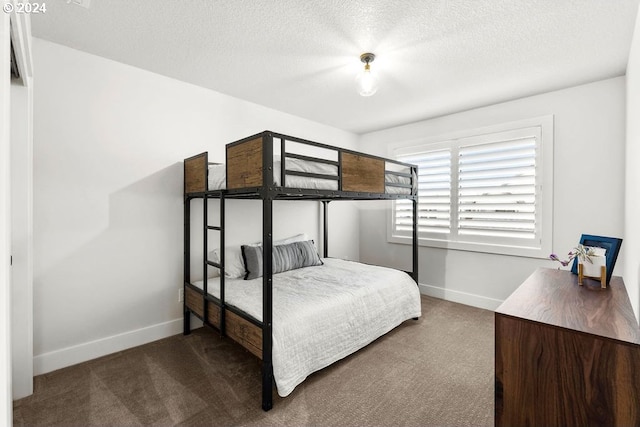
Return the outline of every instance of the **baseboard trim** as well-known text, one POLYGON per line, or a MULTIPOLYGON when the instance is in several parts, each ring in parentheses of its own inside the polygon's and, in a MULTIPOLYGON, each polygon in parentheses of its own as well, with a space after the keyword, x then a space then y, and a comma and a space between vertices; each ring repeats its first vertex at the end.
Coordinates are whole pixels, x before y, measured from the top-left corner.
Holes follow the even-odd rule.
MULTIPOLYGON (((38 355, 33 358, 34 375, 44 374, 59 369, 70 366, 130 348, 138 346, 183 332, 183 318, 169 321, 85 343, 38 355)), ((195 328, 199 325, 194 325, 192 321, 192 327, 195 328)))
POLYGON ((498 308, 503 301, 479 295, 453 290, 420 283, 419 288, 421 293, 430 296, 454 302, 489 310, 494 311, 498 308))
MULTIPOLYGON (((58 350, 38 355, 33 358, 34 370, 34 375, 40 375, 117 352, 141 345, 181 333, 184 319, 180 318, 147 327, 88 342, 58 350)), ((423 284, 419 284, 420 292, 426 295, 450 301, 493 311, 503 302, 500 300, 454 290, 423 284)), ((192 328, 194 329, 202 325, 196 319, 192 319, 192 328)))

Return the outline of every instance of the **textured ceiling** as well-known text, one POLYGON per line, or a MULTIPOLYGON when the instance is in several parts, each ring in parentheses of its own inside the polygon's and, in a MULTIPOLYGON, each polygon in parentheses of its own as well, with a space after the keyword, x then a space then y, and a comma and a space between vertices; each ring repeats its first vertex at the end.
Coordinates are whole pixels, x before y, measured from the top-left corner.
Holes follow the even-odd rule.
POLYGON ((624 74, 639 0, 321 0, 92 0, 89 10, 60 0, 48 0, 46 13, 32 16, 32 35, 269 107, 357 133, 362 133, 516 98, 624 74), (356 93, 354 77, 362 66, 358 56, 369 50, 377 55, 371 69, 379 74, 380 88, 374 96, 365 99, 356 93))

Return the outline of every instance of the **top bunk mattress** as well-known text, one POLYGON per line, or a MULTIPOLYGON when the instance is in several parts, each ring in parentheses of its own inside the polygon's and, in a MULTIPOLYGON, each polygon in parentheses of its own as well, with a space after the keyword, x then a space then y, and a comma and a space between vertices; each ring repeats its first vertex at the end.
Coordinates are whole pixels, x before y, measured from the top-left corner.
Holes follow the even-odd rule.
MULTIPOLYGON (((309 375, 358 350, 391 330, 406 320, 421 317, 421 305, 418 287, 408 274, 393 269, 337 259, 327 258, 322 266, 306 267, 273 275, 273 346, 272 351, 274 375, 279 395, 286 396, 309 375)), ((262 277, 251 280, 225 278, 225 302, 242 310, 258 320, 262 320, 262 277)), ((220 292, 219 277, 208 279, 208 293, 219 298, 220 292)), ((201 281, 193 284, 202 290, 203 285, 201 281)))
MULTIPOLYGON (((333 179, 328 179, 309 177, 290 174, 285 174, 285 184, 281 185, 281 173, 282 163, 279 156, 275 156, 273 164, 274 168, 274 185, 295 188, 329 190, 338 191, 338 181, 333 179)), ((291 158, 286 160, 286 171, 298 172, 323 175, 338 176, 338 168, 334 165, 291 158)), ((208 172, 208 191, 226 189, 226 164, 210 164, 208 172)), ((411 185, 411 178, 390 173, 385 173, 385 193, 390 194, 411 194, 411 188, 388 185, 389 184, 400 184, 411 185)), ((405 172, 410 173, 410 169, 405 172)), ((401 169, 396 171, 403 172, 401 169)))

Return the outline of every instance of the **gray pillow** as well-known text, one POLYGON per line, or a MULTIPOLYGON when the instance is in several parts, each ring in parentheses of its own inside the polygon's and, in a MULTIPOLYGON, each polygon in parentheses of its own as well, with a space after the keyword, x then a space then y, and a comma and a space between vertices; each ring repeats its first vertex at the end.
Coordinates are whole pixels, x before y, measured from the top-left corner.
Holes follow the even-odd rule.
MULTIPOLYGON (((313 241, 310 240, 274 246, 272 252, 273 274, 309 266, 317 266, 323 264, 315 248, 313 241)), ((247 273, 244 278, 248 280, 263 276, 263 250, 262 246, 243 245, 241 249, 247 273)))

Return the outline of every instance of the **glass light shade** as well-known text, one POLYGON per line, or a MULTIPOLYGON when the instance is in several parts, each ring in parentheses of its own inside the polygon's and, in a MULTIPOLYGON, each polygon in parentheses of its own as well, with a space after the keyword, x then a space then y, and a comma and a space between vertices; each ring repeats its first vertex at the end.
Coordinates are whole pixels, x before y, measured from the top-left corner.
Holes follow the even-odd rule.
POLYGON ((371 72, 369 64, 366 64, 364 70, 356 76, 356 80, 358 93, 362 96, 371 96, 377 92, 378 88, 378 80, 375 74, 371 72))

